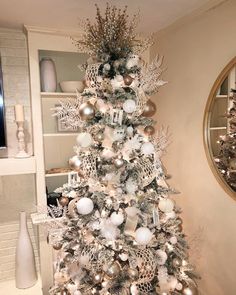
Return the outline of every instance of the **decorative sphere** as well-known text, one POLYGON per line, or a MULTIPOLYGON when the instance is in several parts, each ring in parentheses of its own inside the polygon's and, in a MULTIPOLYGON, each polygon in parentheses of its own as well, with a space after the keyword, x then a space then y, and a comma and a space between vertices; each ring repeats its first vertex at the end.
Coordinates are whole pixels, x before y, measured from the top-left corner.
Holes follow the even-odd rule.
POLYGON ((161 211, 165 213, 169 213, 172 212, 173 208, 174 210, 174 204, 172 200, 168 199, 163 199, 159 201, 159 205, 158 206, 161 211))
POLYGON ((81 104, 79 108, 79 114, 82 120, 88 120, 92 119, 95 115, 95 109, 93 105, 89 102, 84 102, 86 103, 81 104))
POLYGON ((177 237, 174 236, 170 238, 170 243, 174 245, 175 244, 177 243, 177 237))
POLYGON ((110 217, 110 219, 113 225, 114 224, 116 226, 117 226, 121 225, 124 221, 124 216, 122 212, 113 212, 110 217))
POLYGON ((157 263, 160 265, 164 265, 168 257, 167 256, 166 252, 160 249, 156 251, 157 257, 157 263))
POLYGON ((67 206, 69 202, 69 198, 65 196, 63 196, 59 198, 59 204, 64 207, 65 206, 67 206))
POLYGON ((93 280, 96 284, 100 283, 103 279, 103 273, 101 272, 96 273, 98 274, 93 275, 93 280))
POLYGON ((78 290, 77 290, 72 294, 75 295, 82 295, 82 293, 78 290))
POLYGON ((111 264, 110 265, 107 270, 106 273, 107 277, 110 279, 112 279, 118 276, 121 270, 121 268, 120 264, 116 261, 111 264))
POLYGON ((172 260, 172 263, 173 267, 177 268, 181 266, 182 266, 182 260, 180 258, 176 257, 172 260))
POLYGON ((132 99, 127 99, 123 104, 123 110, 127 113, 133 113, 136 109, 136 102, 132 99))
POLYGON ((148 229, 150 228, 145 227, 141 227, 137 229, 135 233, 135 239, 138 244, 143 245, 147 245, 151 240, 153 236, 152 232, 148 229))
POLYGON ((190 284, 189 286, 183 288, 182 293, 184 295, 198 295, 198 291, 196 286, 194 284, 190 284))
POLYGON ((139 276, 139 273, 137 269, 132 268, 128 268, 127 273, 129 277, 133 280, 137 280, 139 276))
POLYGON ((77 144, 83 148, 86 148, 92 145, 93 141, 93 139, 91 135, 89 134, 91 133, 83 132, 81 133, 79 133, 76 139, 77 144))
POLYGON ((56 250, 60 250, 62 248, 62 244, 59 242, 55 242, 53 245, 53 249, 56 250))
POLYGON ((77 171, 81 169, 82 163, 82 162, 77 155, 69 159, 69 164, 70 168, 77 171))
POLYGON ((106 63, 104 66, 104 69, 107 71, 109 71, 111 67, 110 64, 106 63))
POLYGON ((114 159, 114 164, 116 168, 121 168, 124 164, 125 162, 123 158, 121 157, 116 157, 118 158, 114 159))
POLYGON ((142 144, 141 149, 142 154, 147 155, 153 154, 155 151, 154 145, 150 142, 146 142, 142 144))
POLYGON ((132 295, 139 295, 140 294, 137 286, 133 284, 132 284, 130 288, 131 294, 132 295))
POLYGON ((132 84, 133 80, 133 78, 129 75, 127 74, 123 76, 123 78, 125 85, 129 86, 130 85, 132 84))
POLYGON ((78 213, 84 215, 90 214, 93 211, 94 207, 93 201, 90 198, 84 197, 82 198, 78 201, 76 205, 78 213))
POLYGON ((151 136, 152 135, 155 133, 155 128, 153 126, 149 125, 145 127, 144 130, 145 135, 151 136))
POLYGON ((144 108, 144 110, 142 114, 145 117, 152 117, 156 112, 156 105, 150 100, 148 100, 144 108))
POLYGON ((95 136, 95 140, 99 142, 102 142, 104 139, 104 133, 101 131, 99 131, 95 136))
POLYGON ((181 291, 183 287, 184 286, 180 283, 177 283, 176 288, 178 291, 181 291))

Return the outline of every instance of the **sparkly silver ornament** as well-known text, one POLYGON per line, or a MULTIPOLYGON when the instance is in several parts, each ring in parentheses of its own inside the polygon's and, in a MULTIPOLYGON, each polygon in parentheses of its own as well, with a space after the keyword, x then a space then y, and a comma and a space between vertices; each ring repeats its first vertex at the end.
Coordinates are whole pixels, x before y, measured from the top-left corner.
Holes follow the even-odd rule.
POLYGON ((81 169, 82 163, 82 162, 77 155, 69 159, 69 164, 70 168, 77 171, 81 169))
POLYGON ((79 108, 79 114, 82 120, 89 120, 93 118, 94 118, 95 114, 95 108, 90 102, 86 102, 82 104, 81 105, 79 108))

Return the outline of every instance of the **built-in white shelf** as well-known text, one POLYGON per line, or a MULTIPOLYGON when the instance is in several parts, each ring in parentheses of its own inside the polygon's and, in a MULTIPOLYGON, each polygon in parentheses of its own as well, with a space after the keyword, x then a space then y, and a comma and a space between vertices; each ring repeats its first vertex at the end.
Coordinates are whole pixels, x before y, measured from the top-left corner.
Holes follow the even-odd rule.
POLYGON ((79 134, 77 133, 44 133, 43 136, 46 137, 63 137, 72 136, 76 136, 79 134))
POLYGON ((49 178, 50 177, 66 176, 71 172, 63 172, 61 173, 51 173, 45 174, 45 177, 49 178))
POLYGON ((0 159, 0 176, 10 175, 27 174, 31 174, 36 173, 36 163, 35 158, 33 155, 32 157, 26 158, 6 158, 0 159))
POLYGON ((210 127, 210 130, 225 130, 228 128, 225 126, 222 126, 218 127, 210 127))
POLYGON ((58 92, 41 92, 41 98, 61 98, 72 97, 76 97, 77 95, 76 93, 72 93, 58 92))

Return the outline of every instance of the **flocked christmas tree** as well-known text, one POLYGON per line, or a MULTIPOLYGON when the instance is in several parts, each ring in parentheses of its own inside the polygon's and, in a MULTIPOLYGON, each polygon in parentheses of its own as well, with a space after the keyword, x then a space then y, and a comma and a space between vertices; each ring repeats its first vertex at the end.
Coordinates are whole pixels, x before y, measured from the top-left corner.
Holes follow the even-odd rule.
POLYGON ((182 229, 182 221, 179 216, 180 210, 169 196, 177 192, 167 184, 161 160, 162 155, 168 143, 168 136, 163 129, 156 130, 154 121, 151 117, 156 113, 156 106, 150 99, 151 95, 157 92, 159 87, 167 83, 160 79, 162 59, 157 56, 148 66, 139 56, 150 46, 150 39, 144 40, 139 39, 135 32, 137 16, 129 20, 125 7, 123 11, 108 5, 103 16, 98 7, 95 24, 88 20, 84 25, 84 35, 77 43, 79 50, 88 53, 91 57, 84 67, 86 71, 86 87, 82 94, 78 94, 76 101, 69 101, 60 105, 56 110, 57 116, 68 126, 79 130, 75 149, 76 155, 69 160, 70 166, 80 177, 74 178, 72 172, 69 182, 57 190, 61 195, 59 208, 49 207, 51 216, 57 217, 57 213, 63 212, 62 218, 54 220, 49 239, 57 253, 57 259, 55 263, 55 283, 49 294, 69 294, 73 295, 102 294, 122 295, 129 294, 153 294, 194 295, 198 294, 195 280, 196 276, 192 267, 188 262, 187 245, 182 229))
POLYGON ((225 180, 234 191, 236 191, 236 90, 232 89, 230 99, 230 105, 227 116, 228 120, 228 130, 226 135, 220 137, 219 143, 220 145, 220 149, 219 156, 215 160, 220 172, 225 180))

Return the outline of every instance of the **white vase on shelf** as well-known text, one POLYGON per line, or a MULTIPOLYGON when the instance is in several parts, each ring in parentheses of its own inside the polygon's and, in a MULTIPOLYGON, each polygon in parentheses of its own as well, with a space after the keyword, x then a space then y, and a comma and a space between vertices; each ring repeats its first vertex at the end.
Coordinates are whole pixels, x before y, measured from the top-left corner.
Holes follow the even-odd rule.
POLYGON ((40 71, 41 87, 41 91, 44 92, 56 92, 57 87, 57 83, 56 70, 54 62, 51 58, 42 58, 40 62, 40 71))
POLYGON ((15 270, 16 268, 15 279, 16 287, 20 289, 24 289, 32 287, 36 282, 37 278, 34 253, 28 230, 27 223, 26 212, 20 212, 20 217, 19 232, 16 249, 16 263, 15 270))

